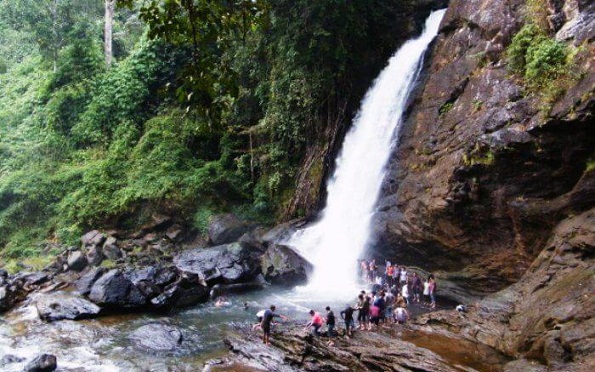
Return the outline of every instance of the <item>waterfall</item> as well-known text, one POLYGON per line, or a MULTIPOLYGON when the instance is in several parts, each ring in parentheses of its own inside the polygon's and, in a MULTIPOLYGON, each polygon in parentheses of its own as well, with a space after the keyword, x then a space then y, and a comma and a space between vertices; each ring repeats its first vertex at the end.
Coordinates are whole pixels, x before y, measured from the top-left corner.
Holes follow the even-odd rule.
POLYGON ((362 101, 360 109, 354 120, 352 127, 346 136, 341 150, 336 160, 335 172, 328 181, 326 205, 320 216, 318 222, 294 234, 286 243, 294 247, 314 264, 315 269, 306 289, 308 293, 327 294, 335 296, 348 292, 352 297, 357 276, 357 261, 364 252, 370 235, 371 221, 374 209, 385 173, 386 164, 396 145, 402 120, 402 116, 408 96, 414 84, 420 68, 423 55, 429 44, 437 34, 439 24, 446 10, 432 12, 426 21, 423 33, 418 37, 407 42, 391 57, 387 66, 378 76, 362 101))

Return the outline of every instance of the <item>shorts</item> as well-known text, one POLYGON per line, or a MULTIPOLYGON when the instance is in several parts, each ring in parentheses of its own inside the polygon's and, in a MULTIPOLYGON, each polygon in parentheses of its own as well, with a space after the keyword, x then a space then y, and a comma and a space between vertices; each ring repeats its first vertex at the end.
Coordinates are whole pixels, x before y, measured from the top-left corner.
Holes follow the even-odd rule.
POLYGON ((367 322, 369 319, 369 315, 368 313, 364 311, 360 311, 358 314, 358 321, 361 322, 367 322))
POLYGON ((264 335, 270 335, 271 331, 271 325, 269 324, 267 325, 262 325, 262 328, 264 335))
POLYGON ((380 317, 371 317, 370 320, 372 324, 379 325, 380 317))
POLYGON ((334 330, 335 326, 336 325, 332 324, 333 325, 327 324, 327 329, 328 337, 332 337, 334 334, 334 330))
POLYGON ((346 329, 353 329, 355 326, 354 320, 352 319, 345 321, 345 325, 346 329))

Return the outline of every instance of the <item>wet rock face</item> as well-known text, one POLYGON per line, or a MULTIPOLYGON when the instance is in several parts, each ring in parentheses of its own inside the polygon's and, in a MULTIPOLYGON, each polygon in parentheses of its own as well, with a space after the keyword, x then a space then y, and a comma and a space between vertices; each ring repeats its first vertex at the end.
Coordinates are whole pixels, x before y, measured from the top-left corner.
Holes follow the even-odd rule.
POLYGON ((291 248, 283 245, 271 244, 262 257, 262 270, 265 280, 273 284, 291 286, 305 283, 313 270, 313 265, 291 248))
MULTIPOLYGON (((505 51, 515 33, 522 27, 525 1, 453 0, 441 25, 441 30, 427 63, 427 71, 403 129, 399 148, 392 158, 375 218, 376 251, 406 264, 413 264, 433 270, 441 269, 451 272, 461 279, 459 284, 480 293, 494 292, 518 280, 543 248, 554 227, 569 214, 583 211, 594 203, 592 176, 586 169, 595 145, 592 124, 594 69, 587 61, 593 58, 592 38, 577 59, 583 70, 580 80, 546 110, 540 96, 528 92, 506 69, 505 51)), ((592 7, 580 7, 576 1, 563 1, 560 9, 569 14, 566 22, 583 17, 594 19, 592 7)))

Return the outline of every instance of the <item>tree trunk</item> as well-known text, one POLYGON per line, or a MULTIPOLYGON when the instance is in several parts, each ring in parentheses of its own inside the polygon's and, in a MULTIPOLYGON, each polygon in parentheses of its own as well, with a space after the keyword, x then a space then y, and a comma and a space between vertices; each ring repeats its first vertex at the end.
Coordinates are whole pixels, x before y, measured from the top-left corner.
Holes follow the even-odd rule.
POLYGON ((110 67, 112 62, 113 53, 112 49, 113 21, 115 6, 117 0, 105 0, 105 14, 104 37, 104 45, 105 61, 107 66, 110 67))

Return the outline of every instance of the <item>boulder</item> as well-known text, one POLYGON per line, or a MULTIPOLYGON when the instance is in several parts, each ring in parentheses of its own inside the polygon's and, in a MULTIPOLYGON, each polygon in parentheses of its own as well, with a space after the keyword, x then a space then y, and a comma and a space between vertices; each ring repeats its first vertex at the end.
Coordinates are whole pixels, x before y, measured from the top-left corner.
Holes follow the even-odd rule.
POLYGON ((103 260, 104 256, 103 255, 102 248, 98 246, 93 246, 88 249, 88 250, 86 254, 86 258, 89 266, 96 266, 100 265, 103 260))
POLYGON ((294 285, 306 282, 309 275, 313 269, 313 265, 291 248, 283 245, 272 244, 262 257, 261 264, 263 274, 265 279, 273 284, 294 285))
POLYGON ((87 260, 83 252, 79 251, 74 251, 69 254, 68 260, 67 264, 69 269, 75 271, 82 271, 87 265, 87 260))
POLYGON ((44 295, 37 297, 36 306, 39 316, 41 319, 49 322, 66 319, 75 320, 87 318, 91 318, 98 315, 101 309, 93 303, 85 299, 70 294, 62 293, 58 293, 50 295, 44 295))
POLYGON ((159 295, 150 300, 151 305, 160 309, 167 309, 180 308, 195 305, 208 299, 209 292, 206 284, 197 274, 187 273, 182 273, 178 280, 166 286, 163 292, 159 295))
POLYGON ((49 354, 42 354, 35 358, 24 367, 24 372, 49 372, 54 371, 57 367, 57 363, 56 356, 49 354))
POLYGON ((209 221, 208 234, 210 243, 217 246, 234 242, 251 229, 252 226, 240 220, 234 214, 224 214, 220 215, 216 215, 211 217, 209 221))
POLYGON ((0 313, 9 309, 14 305, 15 301, 14 295, 13 294, 9 287, 10 286, 5 285, 0 287, 0 313))
POLYGON ((9 364, 18 363, 20 363, 24 361, 24 359, 15 355, 7 354, 0 359, 0 367, 4 367, 9 364))
POLYGON ((100 278, 107 270, 104 268, 99 268, 95 267, 97 268, 93 268, 79 278, 75 283, 76 288, 78 293, 82 295, 87 296, 90 292, 92 287, 96 280, 100 278))
POLYGON ((133 332, 128 337, 132 342, 134 346, 142 350, 151 351, 172 351, 179 347, 183 338, 182 333, 177 327, 165 324, 156 323, 143 326, 137 329, 133 332))
POLYGON ((260 257, 259 252, 249 248, 244 247, 238 243, 233 243, 214 247, 190 249, 174 257, 174 263, 180 271, 197 274, 206 281, 210 286, 218 283, 229 284, 239 283, 252 281, 260 272, 260 257))
POLYGON ((91 246, 96 246, 100 245, 106 240, 106 236, 97 230, 93 230, 86 233, 86 234, 81 237, 81 242, 84 247, 91 246))
POLYGON ((116 261, 122 257, 122 252, 118 246, 117 245, 117 241, 114 237, 109 237, 105 242, 102 250, 105 257, 113 261, 116 261))
POLYGON ((143 306, 146 302, 146 298, 134 284, 123 275, 121 271, 117 269, 113 269, 102 276, 94 283, 89 294, 89 299, 98 305, 119 308, 134 308, 143 306))

